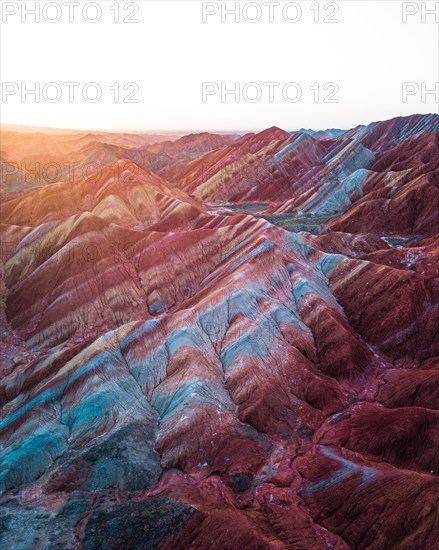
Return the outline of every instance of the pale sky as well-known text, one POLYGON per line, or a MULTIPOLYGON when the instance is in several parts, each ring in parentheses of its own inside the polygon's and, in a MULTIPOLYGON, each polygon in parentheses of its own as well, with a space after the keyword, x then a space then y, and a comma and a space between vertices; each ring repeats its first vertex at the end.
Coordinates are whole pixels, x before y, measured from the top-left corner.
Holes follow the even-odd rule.
MULTIPOLYGON (((206 130, 232 131, 258 130, 274 125, 290 130, 302 128, 346 128, 395 116, 438 111, 437 98, 431 93, 422 98, 422 89, 432 89, 439 80, 439 14, 425 14, 422 22, 421 3, 431 11, 437 2, 408 2, 406 12, 418 12, 403 19, 403 2, 396 0, 354 0, 335 2, 319 1, 319 13, 315 1, 277 2, 271 8, 259 0, 259 11, 252 2, 241 0, 240 21, 229 15, 223 24, 221 2, 207 2, 204 11, 212 12, 203 23, 203 2, 199 0, 146 0, 134 2, 119 1, 119 18, 139 19, 138 23, 115 23, 115 0, 81 1, 81 6, 75 7, 74 22, 69 23, 69 8, 58 0, 61 7, 57 12, 51 2, 25 2, 29 8, 35 5, 41 16, 40 22, 22 10, 21 3, 2 0, 3 16, 1 34, 1 122, 6 123, 77 129, 162 130, 173 131, 206 130), (22 102, 21 93, 39 83, 41 89, 50 81, 58 85, 45 88, 46 96, 53 99, 60 89, 60 101, 49 103, 41 93, 39 103, 29 94, 22 102), (103 96, 97 103, 87 103, 82 96, 84 85, 97 82, 103 96), (84 4, 98 4, 102 12, 102 18, 95 23, 88 23, 81 12, 84 4), (237 103, 230 94, 221 102, 221 88, 232 88, 238 82, 242 90, 237 103), (137 86, 136 103, 125 103, 121 100, 135 88, 122 89, 132 81, 137 86), (65 82, 77 82, 72 103, 65 82), (403 103, 402 82, 410 82, 408 99, 403 103), (207 82, 214 94, 202 98, 203 84, 207 82), (289 3, 286 18, 297 19, 297 23, 288 23, 282 15, 284 6, 289 3), (322 99, 338 89, 332 96, 339 103, 325 103, 322 99), (266 82, 276 82, 280 85, 272 88, 272 103, 266 82), (262 90, 261 100, 252 103, 244 99, 253 97, 262 90), (299 89, 302 97, 294 103, 285 100, 295 98, 299 89), (120 101, 115 103, 116 82, 120 92, 120 101), (247 95, 243 97, 243 87, 251 81, 257 85, 245 88, 247 95), (60 16, 58 23, 45 21, 44 16, 53 20, 60 16), (325 17, 339 23, 323 23, 325 17), (259 17, 255 24, 245 20, 259 17)), ((96 9, 90 5, 85 16, 94 20, 96 9)), ((96 88, 88 88, 91 98, 96 88)), ((236 2, 226 2, 228 9, 236 2)))

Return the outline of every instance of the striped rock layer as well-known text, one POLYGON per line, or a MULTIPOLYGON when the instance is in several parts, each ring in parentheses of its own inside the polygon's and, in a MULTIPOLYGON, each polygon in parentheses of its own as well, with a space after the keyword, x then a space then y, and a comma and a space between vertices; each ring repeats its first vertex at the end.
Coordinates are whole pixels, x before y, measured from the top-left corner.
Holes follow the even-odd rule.
POLYGON ((0 537, 4 548, 57 548, 344 549, 435 548, 439 543, 438 497, 439 493, 438 224, 439 116, 417 115, 339 132, 288 132, 275 128, 235 139, 205 134, 157 144, 103 143, 87 137, 84 152, 76 142, 75 159, 99 158, 103 168, 99 178, 82 177, 10 193, 1 207, 2 358, 0 388, 1 418, 0 512, 3 528, 0 537))

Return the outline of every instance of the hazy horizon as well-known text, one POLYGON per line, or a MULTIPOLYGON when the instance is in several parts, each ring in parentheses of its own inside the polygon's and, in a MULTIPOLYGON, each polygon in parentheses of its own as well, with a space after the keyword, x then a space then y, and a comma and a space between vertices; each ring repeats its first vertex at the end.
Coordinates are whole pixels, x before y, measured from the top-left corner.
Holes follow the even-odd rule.
POLYGON ((429 112, 425 113, 414 112, 407 115, 399 115, 385 119, 364 121, 349 127, 308 127, 304 126, 291 129, 280 125, 274 124, 267 126, 258 128, 236 129, 230 129, 226 130, 211 128, 167 129, 156 128, 154 129, 131 129, 127 128, 115 129, 91 128, 66 128, 46 126, 38 126, 9 123, 0 123, 0 131, 8 132, 37 133, 53 132, 55 134, 69 133, 73 134, 92 133, 99 132, 103 133, 140 134, 185 135, 192 133, 196 134, 205 133, 227 134, 227 135, 251 133, 258 133, 268 128, 276 126, 288 132, 292 132, 304 130, 317 132, 321 131, 336 130, 341 130, 346 131, 359 126, 366 126, 370 124, 398 118, 402 118, 414 116, 439 115, 439 113, 429 112))

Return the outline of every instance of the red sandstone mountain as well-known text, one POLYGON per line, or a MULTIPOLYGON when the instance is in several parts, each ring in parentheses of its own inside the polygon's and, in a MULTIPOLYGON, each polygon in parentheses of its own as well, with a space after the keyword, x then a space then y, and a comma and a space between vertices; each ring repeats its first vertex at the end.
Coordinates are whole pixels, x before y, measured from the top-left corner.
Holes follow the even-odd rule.
MULTIPOLYGON (((341 549, 436 548, 439 526, 436 512, 439 492, 438 229, 438 116, 408 117, 317 137, 307 131, 290 134, 276 127, 232 140, 203 134, 144 149, 86 138, 74 150, 79 163, 95 162, 102 168, 99 177, 57 182, 14 195, 1 205, 2 326, 1 433, 2 546, 6 548, 62 548, 341 549), (165 154, 171 161, 152 171, 153 162, 165 154)), ((53 154, 72 153, 59 143, 53 154)), ((36 155, 47 145, 35 144, 36 155)), ((25 155, 34 153, 28 142, 25 155)))
POLYGON ((192 134, 184 136, 177 140, 173 141, 166 141, 144 147, 144 149, 156 154, 160 153, 175 157, 181 156, 186 157, 195 154, 203 153, 229 145, 233 140, 231 137, 212 134, 205 132, 198 134, 192 134))

